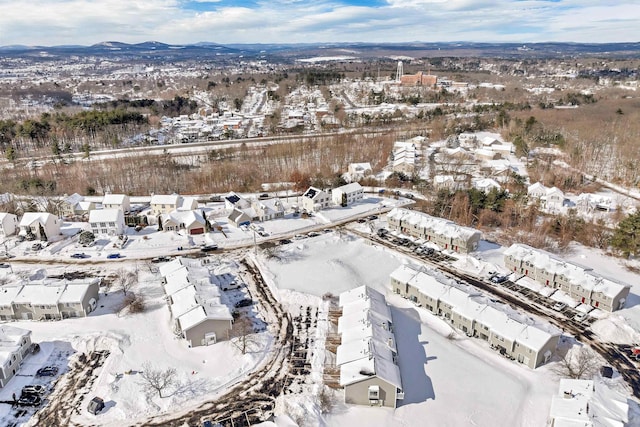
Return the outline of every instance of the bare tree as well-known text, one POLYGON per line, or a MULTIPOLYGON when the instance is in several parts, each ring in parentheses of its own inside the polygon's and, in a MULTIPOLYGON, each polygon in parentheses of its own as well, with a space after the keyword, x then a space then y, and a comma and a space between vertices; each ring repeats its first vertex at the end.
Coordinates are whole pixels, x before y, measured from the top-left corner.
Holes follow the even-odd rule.
POLYGON ((584 346, 567 352, 552 368, 553 372, 560 377, 575 379, 587 379, 592 377, 597 371, 600 365, 597 354, 587 347, 584 346))
POLYGON ((257 340, 254 334, 254 329, 253 324, 248 317, 239 317, 234 323, 232 331, 232 337, 231 342, 240 350, 242 354, 246 354, 250 346, 257 343, 257 340))
POLYGON ((157 392, 160 398, 167 397, 163 395, 166 390, 176 384, 177 380, 177 373, 176 369, 170 367, 163 370, 163 369, 153 367, 149 362, 145 362, 142 366, 142 371, 139 373, 142 380, 141 384, 147 394, 153 394, 157 392))
POLYGON ((129 292, 136 283, 137 278, 135 273, 124 269, 119 269, 117 273, 116 282, 118 286, 122 291, 125 296, 129 292))
POLYGON ((118 316, 125 314, 125 310, 126 311, 131 314, 140 313, 144 312, 146 307, 144 298, 141 295, 130 292, 130 293, 126 295, 119 307, 117 312, 118 316))

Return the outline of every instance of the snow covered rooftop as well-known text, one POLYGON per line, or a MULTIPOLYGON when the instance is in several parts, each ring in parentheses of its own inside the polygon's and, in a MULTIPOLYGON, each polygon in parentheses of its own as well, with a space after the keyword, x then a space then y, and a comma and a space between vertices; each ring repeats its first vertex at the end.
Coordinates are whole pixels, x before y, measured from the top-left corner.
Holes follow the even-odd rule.
POLYGON ((205 221, 200 212, 193 210, 186 210, 182 211, 174 211, 170 212, 163 222, 166 224, 172 222, 177 225, 184 224, 184 226, 188 228, 195 224, 199 224, 204 225, 205 221))
POLYGON ((566 427, 573 426, 602 427, 622 427, 627 425, 629 408, 626 397, 620 393, 608 387, 605 383, 600 381, 596 384, 593 380, 565 379, 560 380, 558 395, 553 396, 550 411, 550 417, 554 426, 566 427))
POLYGON ((106 194, 102 200, 103 205, 107 204, 112 205, 119 205, 124 203, 128 197, 127 195, 123 194, 106 194))
POLYGON ((89 223, 98 223, 103 222, 105 223, 123 221, 123 212, 119 209, 115 209, 111 208, 109 209, 91 210, 89 213, 89 223))
POLYGON ((181 196, 177 194, 165 195, 155 195, 151 196, 150 204, 155 205, 167 205, 180 206, 180 202, 181 196))
POLYGON ((399 389, 402 389, 400 371, 398 366, 391 361, 384 358, 378 354, 373 354, 371 358, 364 358, 340 365, 340 385, 344 386, 368 379, 372 376, 376 376, 381 379, 393 385, 399 389))
POLYGON ((393 360, 394 355, 396 352, 395 347, 391 347, 386 343, 381 342, 371 337, 348 341, 338 346, 336 356, 336 365, 340 365, 364 358, 370 358, 374 353, 388 360, 393 360))
POLYGON ((451 238, 459 238, 467 240, 474 236, 480 236, 481 232, 473 228, 460 226, 448 220, 431 216, 421 212, 399 208, 394 208, 387 214, 387 218, 389 218, 411 224, 417 227, 432 231, 439 235, 451 238))

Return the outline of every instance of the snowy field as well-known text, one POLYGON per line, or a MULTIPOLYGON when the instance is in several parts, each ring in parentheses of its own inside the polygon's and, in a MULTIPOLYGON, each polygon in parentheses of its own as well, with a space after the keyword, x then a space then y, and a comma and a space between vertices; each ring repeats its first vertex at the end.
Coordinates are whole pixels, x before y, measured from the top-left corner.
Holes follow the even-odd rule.
MULTIPOLYGON (((395 410, 341 404, 342 393, 336 391, 332 413, 320 414, 313 392, 321 385, 323 353, 315 355, 308 391, 280 399, 275 413, 314 426, 374 426, 421 425, 417 420, 429 420, 422 425, 445 426, 546 426, 552 395, 557 394, 558 382, 549 365, 533 370, 500 356, 485 343, 455 332, 443 321, 397 296, 388 294, 389 274, 408 260, 405 255, 371 243, 346 231, 337 229, 317 237, 301 239, 267 250, 259 250, 257 257, 262 273, 283 305, 293 311, 304 304, 324 309, 321 296, 368 285, 387 294, 394 321, 405 398, 395 410)), ((160 232, 150 227, 139 235, 130 235, 130 243, 122 249, 114 249, 111 239, 82 250, 70 239, 54 243, 37 254, 31 254, 22 243, 10 251, 23 260, 70 261, 69 254, 85 251, 91 258, 66 265, 45 265, 48 274, 85 270, 104 275, 124 268, 137 271, 139 283, 135 289, 146 297, 148 308, 145 313, 120 316, 114 313, 124 297, 118 289, 101 292, 98 309, 87 318, 47 322, 19 321, 10 324, 32 330, 32 340, 41 344, 41 352, 26 359, 21 376, 16 376, 0 393, 0 400, 7 400, 25 384, 48 382, 30 376, 42 365, 57 365, 63 372, 78 353, 96 350, 109 350, 110 354, 86 396, 101 396, 107 404, 106 410, 94 417, 84 409, 71 420, 82 425, 118 426, 144 420, 152 415, 186 409, 216 396, 259 366, 271 348, 273 338, 267 330, 258 334, 258 346, 244 356, 228 340, 208 347, 190 348, 173 333, 169 312, 155 266, 139 259, 153 256, 183 253, 176 247, 195 248, 211 239, 229 248, 245 245, 249 247, 207 257, 218 269, 238 274, 237 260, 246 255, 253 256, 253 232, 226 226, 231 237, 225 238, 218 233, 192 237, 160 232), (159 368, 176 367, 180 381, 167 398, 144 397, 138 372, 146 361, 159 368), (94 265, 91 260, 104 260, 110 252, 119 252, 125 258, 94 265)), ((592 329, 604 340, 625 343, 640 343, 640 276, 627 268, 628 263, 576 245, 566 258, 593 266, 596 271, 630 283, 632 288, 626 308, 614 313, 597 312, 592 329)), ((311 229, 320 230, 334 222, 377 212, 403 200, 371 198, 345 214, 345 210, 329 210, 308 219, 287 218, 262 224, 271 237, 288 236, 311 229)), ((455 266, 479 275, 504 269, 502 255, 505 248, 483 241, 480 250, 471 257, 460 257, 455 266)), ((1 277, 33 275, 34 265, 12 261, 12 268, 0 272, 1 277)), ((0 404, 0 426, 15 421, 29 425, 28 414, 15 420, 10 405, 0 404)), ((385 223, 381 220, 351 225, 360 232, 370 232, 385 223)), ((629 419, 640 420, 636 404, 629 419)), ((614 387, 625 389, 618 377, 610 384, 614 387)), ((73 224, 68 224, 67 229, 78 228, 73 224)), ((230 300, 243 297, 231 295, 230 300)))

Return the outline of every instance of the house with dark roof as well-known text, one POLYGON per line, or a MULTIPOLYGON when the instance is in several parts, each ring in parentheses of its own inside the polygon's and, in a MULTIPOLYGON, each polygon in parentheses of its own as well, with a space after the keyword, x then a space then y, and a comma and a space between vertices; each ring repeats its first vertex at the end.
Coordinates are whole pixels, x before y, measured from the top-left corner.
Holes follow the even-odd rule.
POLYGON ((329 207, 331 203, 331 195, 324 191, 314 187, 309 187, 303 194, 301 200, 302 209, 307 212, 316 212, 329 207))

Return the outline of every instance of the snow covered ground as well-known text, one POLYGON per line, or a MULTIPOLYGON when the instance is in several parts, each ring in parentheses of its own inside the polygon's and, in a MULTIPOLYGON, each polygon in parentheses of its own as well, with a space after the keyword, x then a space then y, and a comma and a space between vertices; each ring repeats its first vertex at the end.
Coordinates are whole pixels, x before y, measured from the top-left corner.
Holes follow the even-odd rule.
MULTIPOLYGON (((101 294, 98 309, 87 318, 47 322, 20 321, 13 324, 33 331, 32 340, 41 343, 41 352, 26 359, 22 374, 29 375, 43 365, 56 364, 63 372, 78 353, 105 349, 111 351, 87 397, 100 396, 107 402, 107 409, 96 417, 83 410, 72 418, 75 423, 117 426, 164 412, 178 410, 215 397, 258 366, 272 346, 272 338, 267 330, 258 334, 260 347, 244 355, 228 340, 208 347, 190 348, 172 332, 170 317, 155 266, 138 258, 179 253, 177 246, 196 248, 212 236, 190 237, 156 231, 151 227, 137 236, 132 236, 128 245, 118 250, 125 258, 94 265, 93 260, 105 260, 106 253, 114 251, 111 241, 81 250, 70 240, 55 243, 36 254, 22 253, 22 245, 10 250, 24 260, 70 261, 70 253, 83 251, 92 256, 85 261, 64 265, 45 265, 49 274, 85 270, 105 275, 123 268, 138 271, 137 291, 145 295, 149 307, 145 313, 119 317, 114 311, 124 296, 116 289, 101 294), (165 399, 144 397, 138 372, 146 361, 159 368, 176 367, 180 382, 165 399)), ((315 353, 307 393, 284 396, 275 413, 309 425, 344 426, 356 425, 379 426, 416 425, 417 420, 428 420, 428 425, 539 426, 546 424, 552 397, 557 392, 558 382, 549 365, 532 370, 502 357, 483 342, 458 334, 438 318, 394 295, 388 295, 396 328, 399 362, 405 395, 397 410, 346 405, 341 402, 342 395, 336 391, 333 410, 324 414, 318 408, 316 393, 320 388, 325 352, 315 353)), ((405 256, 340 229, 259 251, 257 257, 262 272, 284 306, 294 313, 300 306, 315 306, 326 311, 322 295, 334 294, 366 284, 387 294, 390 273, 407 260, 405 256)), ((640 342, 640 276, 626 267, 627 263, 576 245, 567 258, 591 265, 595 270, 633 284, 626 309, 613 313, 598 313, 592 328, 603 340, 625 343, 640 342)), ((325 211, 311 218, 288 218, 261 225, 273 236, 289 236, 302 230, 323 229, 329 222, 372 213, 403 200, 373 198, 356 207, 347 215, 339 209, 325 211)), ((213 239, 230 248, 244 245, 249 247, 208 257, 219 268, 237 274, 237 259, 253 251, 253 233, 227 226, 230 238, 214 234, 213 239)), ((461 257, 455 266, 479 274, 505 270, 502 259, 503 247, 483 241, 479 251, 470 257, 461 257)), ((16 376, 0 393, 0 400, 11 400, 11 394, 27 383, 48 381, 27 376, 16 376)), ((12 268, 0 272, 0 276, 26 276, 35 270, 32 264, 11 261, 12 268)), ((0 403, 0 425, 15 421, 10 406, 0 403)), ((385 222, 377 221, 352 225, 362 232, 371 232, 385 222)), ((319 335, 315 349, 321 350, 322 339, 319 335)), ((17 422, 29 423, 27 414, 17 422)), ((640 419, 636 405, 634 421, 640 419)))

